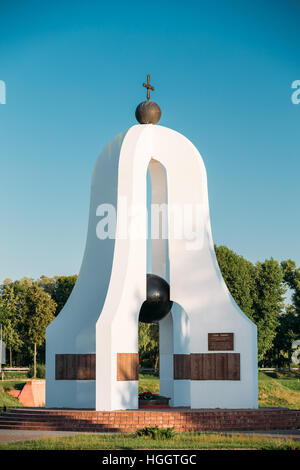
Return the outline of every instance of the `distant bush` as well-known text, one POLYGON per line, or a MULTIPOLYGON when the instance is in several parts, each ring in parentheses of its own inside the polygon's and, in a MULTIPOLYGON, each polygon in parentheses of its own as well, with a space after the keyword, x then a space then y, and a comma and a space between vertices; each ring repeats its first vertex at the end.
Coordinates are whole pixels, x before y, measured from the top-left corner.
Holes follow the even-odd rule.
POLYGON ((140 437, 148 437, 155 440, 161 440, 170 439, 174 437, 175 436, 175 432, 173 428, 160 428, 157 426, 153 427, 145 427, 141 429, 138 429, 135 434, 140 437))
MULTIPOLYGON (((37 364, 36 369, 36 377, 39 378, 44 379, 45 377, 45 364, 37 364)), ((29 369, 28 374, 27 374, 29 378, 33 378, 34 374, 33 365, 31 365, 29 369)))

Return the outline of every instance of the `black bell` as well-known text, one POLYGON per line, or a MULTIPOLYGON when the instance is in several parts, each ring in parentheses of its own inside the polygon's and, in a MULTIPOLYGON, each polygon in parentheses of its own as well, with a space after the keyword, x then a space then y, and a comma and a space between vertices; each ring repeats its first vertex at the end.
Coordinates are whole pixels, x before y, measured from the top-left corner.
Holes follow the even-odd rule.
POLYGON ((142 305, 139 316, 139 322, 150 323, 158 321, 164 318, 170 311, 172 307, 173 303, 170 299, 170 289, 169 285, 165 280, 158 276, 153 274, 147 274, 147 299, 142 305))

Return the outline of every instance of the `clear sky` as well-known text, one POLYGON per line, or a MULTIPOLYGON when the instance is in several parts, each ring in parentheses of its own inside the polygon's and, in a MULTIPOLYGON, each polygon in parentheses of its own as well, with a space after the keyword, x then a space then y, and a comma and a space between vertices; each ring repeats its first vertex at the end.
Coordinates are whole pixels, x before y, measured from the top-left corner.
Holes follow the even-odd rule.
POLYGON ((92 168, 101 150, 112 137, 135 123, 134 111, 137 104, 146 98, 142 84, 149 72, 155 89, 152 97, 162 108, 161 124, 181 132, 197 146, 206 163, 213 235, 216 245, 224 244, 254 262, 273 256, 277 260, 292 258, 300 265, 300 183, 300 105, 291 104, 292 82, 300 78, 300 2, 295 0, 245 1, 240 0, 172 1, 61 1, 2 0, 0 4, 0 79, 6 83, 6 104, 0 104, 0 279, 77 273, 80 266, 86 239, 92 168))

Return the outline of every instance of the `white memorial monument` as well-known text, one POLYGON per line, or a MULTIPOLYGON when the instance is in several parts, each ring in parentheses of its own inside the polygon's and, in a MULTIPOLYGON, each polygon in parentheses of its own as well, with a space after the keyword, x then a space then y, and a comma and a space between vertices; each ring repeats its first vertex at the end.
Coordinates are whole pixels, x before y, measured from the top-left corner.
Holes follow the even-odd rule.
POLYGON ((147 100, 137 107, 136 114, 139 124, 116 136, 104 149, 97 160, 92 177, 90 212, 86 247, 78 279, 67 303, 58 316, 47 328, 46 351, 46 408, 73 408, 105 410, 138 409, 138 323, 140 314, 145 316, 144 321, 159 320, 160 348, 160 394, 171 398, 169 406, 199 408, 257 408, 257 328, 235 303, 222 277, 215 255, 210 223, 206 173, 203 161, 197 149, 185 136, 171 129, 157 125, 161 112, 159 106, 150 100, 150 84, 148 75, 147 100))

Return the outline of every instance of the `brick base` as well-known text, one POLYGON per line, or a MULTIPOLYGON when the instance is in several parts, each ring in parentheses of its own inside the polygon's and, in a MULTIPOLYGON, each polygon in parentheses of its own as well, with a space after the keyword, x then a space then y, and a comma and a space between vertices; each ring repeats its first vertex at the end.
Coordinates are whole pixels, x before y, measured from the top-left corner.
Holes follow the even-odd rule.
POLYGON ((293 410, 274 408, 262 408, 258 410, 229 410, 209 409, 193 410, 186 408, 172 408, 161 410, 135 410, 104 412, 81 410, 65 410, 34 408, 11 409, 0 416, 0 429, 45 430, 61 430, 91 432, 132 432, 139 428, 147 426, 172 427, 178 432, 189 431, 215 431, 250 430, 295 429, 300 426, 300 410, 293 410))

